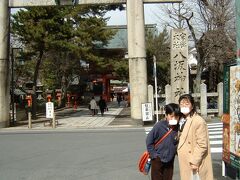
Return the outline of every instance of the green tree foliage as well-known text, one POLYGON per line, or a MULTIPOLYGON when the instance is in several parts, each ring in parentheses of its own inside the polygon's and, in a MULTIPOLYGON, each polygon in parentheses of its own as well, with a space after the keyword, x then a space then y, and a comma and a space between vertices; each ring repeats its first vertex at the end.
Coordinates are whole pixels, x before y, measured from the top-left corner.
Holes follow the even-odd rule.
MULTIPOLYGON (((24 44, 26 50, 31 54, 32 54, 31 59, 35 65, 33 72, 34 91, 33 100, 36 100, 36 82, 39 77, 50 77, 46 80, 49 86, 57 86, 60 85, 54 82, 62 83, 60 80, 64 79, 64 87, 60 87, 65 91, 68 83, 66 80, 70 81, 72 76, 81 70, 79 60, 82 59, 90 63, 101 64, 103 59, 98 57, 94 51, 96 42, 101 42, 104 46, 115 33, 110 30, 105 28, 107 19, 104 19, 103 16, 108 10, 118 8, 118 6, 54 6, 52 7, 34 7, 23 9, 13 15, 11 20, 12 33, 18 36, 19 40, 24 44), (42 71, 45 74, 41 74, 41 69, 42 71)), ((33 113, 36 113, 36 101, 33 101, 33 113)))
POLYGON ((115 62, 113 68, 115 73, 120 77, 119 79, 123 80, 128 81, 129 77, 129 67, 128 60, 126 59, 122 59, 119 61, 120 60, 116 61, 115 62))
POLYGON ((170 82, 170 42, 169 35, 166 29, 165 28, 162 32, 158 33, 151 31, 147 31, 146 42, 147 54, 147 58, 148 78, 148 84, 150 84, 154 85, 154 77, 152 76, 153 72, 153 55, 157 56, 156 57, 157 65, 157 76, 158 86, 162 89, 164 89, 165 85, 169 84, 170 82))

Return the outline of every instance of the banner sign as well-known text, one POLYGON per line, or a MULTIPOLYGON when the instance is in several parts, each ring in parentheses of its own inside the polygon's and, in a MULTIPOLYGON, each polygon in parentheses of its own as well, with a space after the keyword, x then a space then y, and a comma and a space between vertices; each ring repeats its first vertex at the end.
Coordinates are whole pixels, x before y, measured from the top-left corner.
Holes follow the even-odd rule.
POLYGON ((230 161, 231 165, 235 167, 240 169, 240 66, 231 66, 230 69, 230 88, 229 86, 230 94, 230 154, 230 161))

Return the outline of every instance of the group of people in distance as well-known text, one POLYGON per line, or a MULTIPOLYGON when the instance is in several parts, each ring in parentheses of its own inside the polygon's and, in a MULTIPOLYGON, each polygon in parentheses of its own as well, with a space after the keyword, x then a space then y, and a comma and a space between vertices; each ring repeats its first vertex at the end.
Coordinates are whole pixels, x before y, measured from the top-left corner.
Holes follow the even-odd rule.
MULTIPOLYGON (((89 103, 89 108, 93 117, 94 115, 98 114, 98 110, 99 108, 102 116, 103 116, 105 111, 109 110, 108 109, 107 104, 105 100, 102 96, 100 96, 100 100, 98 101, 96 101, 94 96, 93 96, 89 103)), ((116 98, 119 108, 120 106, 122 101, 125 101, 124 96, 120 94, 117 94, 117 98, 116 98)), ((114 97, 113 93, 111 96, 113 102, 114 97)))
POLYGON ((100 96, 100 101, 99 99, 98 104, 94 97, 93 96, 89 104, 89 109, 91 110, 92 116, 96 115, 98 111, 98 105, 102 116, 104 115, 104 111, 108 110, 106 101, 104 100, 102 96, 100 96))
POLYGON ((153 128, 149 133, 146 139, 146 146, 151 158, 151 180, 172 180, 173 175, 174 163, 175 155, 177 154, 179 162, 180 176, 182 180, 192 180, 197 177, 197 179, 204 180, 213 180, 213 175, 211 155, 208 131, 207 125, 205 121, 201 116, 197 114, 194 99, 190 94, 185 94, 179 97, 179 104, 172 103, 165 105, 165 118, 155 124, 153 128), (170 130, 172 129, 170 134, 156 147, 153 145, 170 130))

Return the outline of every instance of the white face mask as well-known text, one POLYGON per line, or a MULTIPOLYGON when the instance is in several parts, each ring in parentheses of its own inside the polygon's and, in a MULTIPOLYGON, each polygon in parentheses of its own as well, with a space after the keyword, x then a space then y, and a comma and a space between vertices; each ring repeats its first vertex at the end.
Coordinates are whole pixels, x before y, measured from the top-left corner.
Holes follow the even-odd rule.
POLYGON ((176 119, 173 119, 169 120, 169 125, 177 125, 178 121, 176 119))
POLYGON ((190 113, 190 108, 188 107, 183 107, 182 106, 181 111, 183 114, 187 114, 190 113))

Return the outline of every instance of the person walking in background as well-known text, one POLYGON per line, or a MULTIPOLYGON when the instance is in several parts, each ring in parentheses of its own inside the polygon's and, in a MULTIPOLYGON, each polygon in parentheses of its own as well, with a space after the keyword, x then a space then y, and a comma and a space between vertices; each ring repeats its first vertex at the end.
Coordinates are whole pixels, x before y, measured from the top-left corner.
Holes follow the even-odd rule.
POLYGON ((115 100, 114 99, 114 95, 115 94, 111 93, 111 101, 115 100))
POLYGON ((179 123, 180 127, 179 128, 179 141, 178 148, 177 153, 178 151, 179 164, 181 180, 187 180, 195 176, 199 176, 201 180, 213 180, 213 175, 211 155, 207 124, 204 119, 196 113, 196 108, 193 97, 189 94, 186 94, 179 97, 179 103, 183 117, 179 123))
POLYGON ((154 180, 172 180, 174 164, 174 160, 176 153, 177 149, 178 137, 178 122, 180 118, 181 114, 180 109, 178 104, 171 103, 165 106, 165 119, 162 120, 156 123, 153 128, 149 133, 146 139, 146 143, 147 149, 150 155, 151 161, 151 179, 154 180), (169 135, 156 147, 154 145, 157 141, 163 137, 170 129, 172 129, 169 135))
POLYGON ((117 98, 117 99, 118 104, 119 108, 122 100, 122 96, 119 94, 118 93, 117 98))
POLYGON ((100 99, 98 103, 101 114, 103 117, 104 111, 105 111, 107 107, 106 102, 103 98, 104 97, 100 96, 100 99))
POLYGON ((92 116, 96 115, 97 105, 96 101, 94 97, 95 96, 93 96, 90 102, 90 107, 92 115, 92 116))

